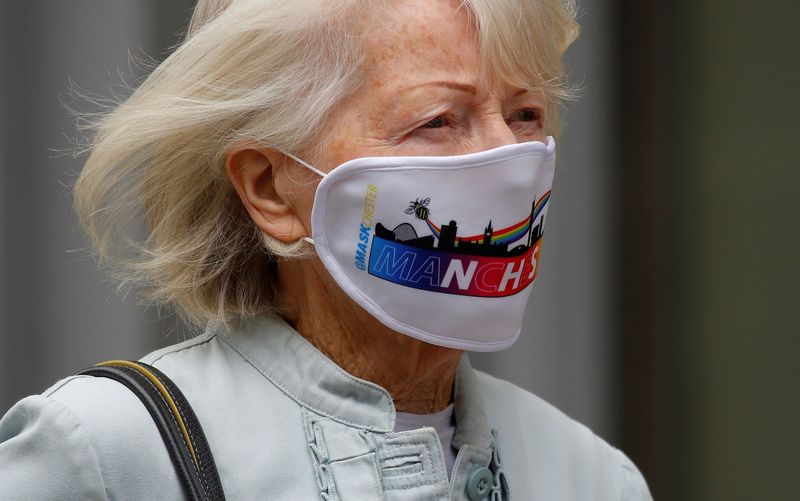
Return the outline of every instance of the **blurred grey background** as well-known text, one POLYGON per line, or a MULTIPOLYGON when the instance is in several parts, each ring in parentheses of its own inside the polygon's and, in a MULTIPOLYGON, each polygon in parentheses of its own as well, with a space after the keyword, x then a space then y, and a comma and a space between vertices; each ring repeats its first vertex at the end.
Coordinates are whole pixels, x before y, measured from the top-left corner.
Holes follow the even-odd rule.
MULTIPOLYGON (((567 56, 571 79, 584 87, 584 98, 567 106, 554 198, 539 284, 526 317, 526 332, 511 351, 472 357, 476 366, 532 390, 628 453, 644 472, 656 499, 707 500, 794 499, 800 458, 800 328, 797 321, 800 245, 800 172, 795 147, 800 113, 796 23, 800 4, 786 0, 764 3, 712 0, 582 0, 582 36, 567 56)), ((0 0, 0 414, 22 396, 40 392, 58 379, 104 358, 134 358, 189 335, 169 313, 140 309, 133 298, 118 296, 86 252, 72 213, 70 189, 82 160, 59 154, 76 134, 73 119, 64 107, 71 81, 87 91, 108 97, 121 80, 137 83, 144 75, 130 57, 162 59, 179 40, 194 2, 187 0, 44 0, 17 2, 0 0)))

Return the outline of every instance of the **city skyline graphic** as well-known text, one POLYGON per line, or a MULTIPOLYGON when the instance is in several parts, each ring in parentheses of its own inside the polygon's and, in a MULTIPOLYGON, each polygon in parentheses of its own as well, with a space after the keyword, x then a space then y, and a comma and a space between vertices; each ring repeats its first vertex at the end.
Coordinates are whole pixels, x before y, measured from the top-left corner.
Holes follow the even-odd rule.
MULTIPOLYGON (((499 257, 512 257, 521 255, 542 239, 544 222, 543 210, 549 201, 552 192, 548 191, 540 199, 532 201, 530 213, 522 220, 512 225, 498 229, 494 228, 491 218, 481 234, 465 236, 458 236, 458 221, 452 220, 447 224, 441 226, 432 221, 429 210, 415 211, 416 218, 423 221, 431 232, 431 235, 419 236, 414 226, 406 222, 401 224, 390 230, 381 223, 376 224, 374 237, 416 248, 442 251, 452 254, 499 257), (514 243, 518 242, 525 237, 525 242, 512 247, 514 243)), ((419 199, 410 205, 419 207, 419 199)), ((428 199, 423 199, 427 206, 428 199)))

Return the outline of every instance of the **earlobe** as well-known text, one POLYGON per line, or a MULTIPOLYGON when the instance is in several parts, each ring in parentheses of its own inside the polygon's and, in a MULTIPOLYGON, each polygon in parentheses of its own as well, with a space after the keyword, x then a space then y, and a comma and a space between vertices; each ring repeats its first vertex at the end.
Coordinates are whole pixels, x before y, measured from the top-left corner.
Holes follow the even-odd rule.
POLYGON ((286 243, 297 241, 307 234, 301 219, 287 199, 276 188, 276 175, 278 170, 283 168, 283 154, 270 150, 260 150, 249 148, 229 152, 226 161, 226 171, 230 180, 249 215, 262 232, 286 243))

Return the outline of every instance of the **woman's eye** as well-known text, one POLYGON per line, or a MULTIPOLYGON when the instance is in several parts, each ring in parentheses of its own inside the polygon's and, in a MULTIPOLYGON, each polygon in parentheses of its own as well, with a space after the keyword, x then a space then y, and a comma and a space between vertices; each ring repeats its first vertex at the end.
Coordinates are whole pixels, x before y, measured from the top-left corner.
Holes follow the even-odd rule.
POLYGON ((538 120, 540 119, 540 114, 537 110, 529 109, 524 109, 514 112, 510 117, 509 121, 515 121, 528 122, 538 120))
POLYGON ((424 128, 440 128, 444 126, 445 124, 445 120, 444 116, 437 116, 437 117, 429 121, 422 126, 424 128))

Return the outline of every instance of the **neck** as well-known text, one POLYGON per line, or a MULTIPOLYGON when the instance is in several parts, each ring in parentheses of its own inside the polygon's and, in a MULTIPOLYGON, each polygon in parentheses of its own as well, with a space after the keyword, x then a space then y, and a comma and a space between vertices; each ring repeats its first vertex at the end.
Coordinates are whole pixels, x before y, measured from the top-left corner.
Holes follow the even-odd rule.
POLYGON ((318 262, 301 261, 281 263, 279 267, 279 295, 282 299, 282 313, 285 319, 302 335, 338 365, 354 376, 376 383, 386 389, 392 397, 397 411, 424 414, 440 411, 451 403, 456 369, 463 351, 435 346, 395 332, 384 326, 352 301, 334 284, 318 262))

